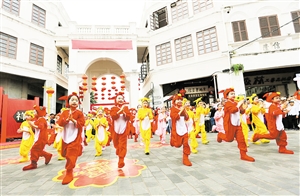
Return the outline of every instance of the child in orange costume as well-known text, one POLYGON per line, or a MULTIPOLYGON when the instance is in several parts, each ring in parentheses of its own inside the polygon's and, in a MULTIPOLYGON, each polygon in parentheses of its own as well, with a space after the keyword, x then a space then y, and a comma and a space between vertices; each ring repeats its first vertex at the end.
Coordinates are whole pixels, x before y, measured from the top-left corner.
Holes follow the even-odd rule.
POLYGON ((242 100, 237 103, 235 100, 235 92, 233 88, 229 88, 224 91, 224 90, 219 92, 223 92, 224 98, 228 100, 225 102, 224 111, 224 126, 225 134, 220 132, 218 133, 217 140, 219 143, 223 140, 227 142, 231 142, 236 138, 238 145, 239 150, 240 148, 240 155, 242 160, 253 162, 256 160, 246 154, 247 150, 247 148, 242 130, 240 119, 240 113, 244 113, 245 112, 243 108, 241 106, 243 105, 244 101, 245 100, 242 100))
POLYGON ((20 127, 17 131, 17 133, 22 133, 22 140, 20 146, 20 151, 19 149, 20 154, 22 157, 19 161, 20 163, 23 162, 29 161, 29 159, 28 155, 32 146, 34 142, 34 133, 30 124, 29 123, 34 117, 34 111, 32 110, 28 110, 25 113, 25 117, 27 119, 23 122, 22 122, 20 127))
POLYGON ((107 120, 108 124, 108 126, 107 131, 111 134, 107 135, 109 136, 108 139, 106 146, 110 146, 110 143, 112 139, 111 133, 112 121, 110 114, 110 110, 108 108, 104 108, 105 116, 107 120))
POLYGON ((185 109, 185 106, 183 106, 183 98, 181 94, 175 94, 172 99, 172 106, 170 110, 170 115, 172 123, 172 126, 170 144, 171 146, 179 148, 179 147, 183 146, 183 164, 187 166, 192 166, 192 164, 189 159, 188 156, 190 155, 191 151, 188 141, 188 130, 186 125, 186 121, 189 119, 189 115, 187 113, 185 109))
POLYGON ((81 156, 82 152, 82 135, 83 127, 85 123, 85 119, 83 114, 81 110, 77 109, 80 103, 79 98, 77 94, 73 92, 72 94, 67 97, 66 107, 70 108, 62 112, 61 116, 57 122, 58 125, 63 127, 62 144, 62 156, 66 158, 66 165, 65 163, 66 174, 62 182, 63 185, 70 183, 73 179, 73 168, 75 167, 78 156, 81 156))
POLYGON ((280 107, 280 93, 278 92, 271 92, 264 95, 265 98, 266 96, 266 101, 268 102, 272 102, 272 103, 269 108, 268 117, 268 126, 269 134, 261 134, 255 133, 253 137, 253 142, 255 142, 260 139, 276 139, 276 142, 279 147, 279 153, 290 154, 294 154, 294 152, 286 149, 287 143, 287 136, 283 126, 282 119, 287 112, 288 111, 284 108, 287 106, 281 105, 280 107))
POLYGON ((124 159, 126 155, 127 151, 127 136, 129 132, 129 128, 130 128, 128 123, 131 117, 131 114, 127 106, 124 105, 124 98, 123 94, 120 92, 116 95, 115 100, 115 106, 112 107, 110 112, 112 120, 112 137, 114 146, 116 150, 116 155, 118 155, 119 159, 118 164, 118 168, 122 168, 125 166, 124 159))
POLYGON ((26 170, 36 169, 37 167, 37 162, 42 155, 45 159, 45 164, 47 165, 50 161, 52 157, 52 154, 48 153, 49 152, 44 151, 45 146, 48 142, 47 122, 45 118, 46 114, 46 108, 41 106, 35 106, 37 105, 34 106, 36 121, 29 121, 29 123, 35 130, 35 138, 34 140, 35 142, 31 149, 31 154, 30 161, 31 159, 31 164, 24 167, 23 168, 24 172, 26 170))

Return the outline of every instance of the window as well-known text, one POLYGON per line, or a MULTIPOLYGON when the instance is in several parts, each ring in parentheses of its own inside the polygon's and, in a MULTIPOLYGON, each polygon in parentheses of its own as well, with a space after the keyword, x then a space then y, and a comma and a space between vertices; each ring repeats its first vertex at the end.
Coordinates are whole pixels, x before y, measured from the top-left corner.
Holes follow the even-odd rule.
POLYGON ((18 15, 19 15, 20 1, 18 0, 3 0, 2 6, 4 10, 5 10, 13 14, 18 15))
POLYGON ((210 53, 211 52, 216 51, 219 49, 218 46, 218 42, 217 38, 216 29, 217 28, 213 27, 212 28, 201 31, 196 33, 197 38, 198 48, 198 54, 201 55, 206 53, 210 53))
POLYGON ((261 32, 262 37, 270 37, 277 36, 281 35, 277 18, 277 15, 273 15, 275 16, 269 16, 261 17, 260 16, 259 21, 261 32))
POLYGON ((213 7, 213 4, 212 0, 193 0, 193 8, 194 14, 196 14, 200 12, 204 11, 213 7))
POLYGON ((38 65, 43 66, 44 54, 44 48, 35 44, 31 43, 30 48, 30 59, 29 61, 30 63, 38 65))
POLYGON ((68 78, 69 68, 69 66, 66 62, 65 64, 65 77, 68 78))
POLYGON ((167 15, 167 8, 165 7, 161 9, 155 12, 154 11, 152 15, 150 15, 150 24, 151 30, 155 30, 163 27, 167 25, 168 24, 167 15))
POLYGON ((32 21, 33 23, 39 25, 37 26, 45 27, 45 23, 46 11, 39 7, 33 4, 32 17, 32 21))
POLYGON ((298 33, 300 32, 300 18, 299 18, 295 20, 294 19, 298 17, 300 17, 300 11, 293 11, 295 12, 291 12, 292 18, 294 21, 293 21, 295 32, 298 33))
POLYGON ((0 32, 0 55, 3 56, 10 58, 16 59, 17 45, 17 38, 4 33, 0 32))
POLYGON ((172 21, 175 22, 183 19, 188 17, 188 5, 186 0, 180 0, 171 4, 172 21))
POLYGON ((175 40, 175 47, 176 59, 179 60, 187 58, 193 57, 194 54, 193 53, 192 39, 191 35, 189 35, 175 40))
POLYGON ((246 30, 246 25, 245 21, 234 21, 236 22, 232 22, 232 27, 233 31, 234 41, 236 42, 248 40, 247 29, 246 30))
POLYGON ((173 62, 172 61, 171 50, 171 46, 170 42, 169 42, 159 45, 156 46, 156 59, 158 67, 160 65, 161 65, 169 63, 173 62))
POLYGON ((57 56, 57 72, 61 74, 62 74, 62 59, 58 54, 57 56))

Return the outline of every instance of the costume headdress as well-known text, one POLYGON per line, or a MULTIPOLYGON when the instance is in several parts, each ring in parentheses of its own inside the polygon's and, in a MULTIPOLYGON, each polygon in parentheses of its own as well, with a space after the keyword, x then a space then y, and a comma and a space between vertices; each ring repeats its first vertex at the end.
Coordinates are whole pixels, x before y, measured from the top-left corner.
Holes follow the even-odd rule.
POLYGON ((243 95, 238 95, 240 96, 236 96, 234 100, 238 102, 245 99, 243 95))
POLYGON ((67 109, 68 107, 69 109, 69 103, 68 103, 70 99, 72 96, 76 96, 78 98, 79 104, 81 104, 80 99, 76 92, 75 92, 71 93, 71 94, 67 96, 63 96, 59 97, 59 100, 63 100, 66 101, 66 105, 65 103, 67 109))
POLYGON ((34 116, 34 110, 27 110, 25 113, 25 115, 30 116, 33 118, 34 116))
POLYGON ((196 103, 197 106, 199 102, 202 101, 202 97, 200 97, 193 102, 196 103))
POLYGON ((272 102, 272 99, 277 96, 280 96, 280 92, 268 92, 270 93, 266 93, 263 97, 266 97, 266 101, 268 102, 272 102))
POLYGON ((257 94, 252 94, 249 98, 250 103, 252 104, 254 100, 255 97, 257 97, 257 94))
POLYGON ((44 117, 46 114, 46 107, 42 106, 39 106, 35 105, 32 107, 36 110, 38 118, 39 117, 44 117))
POLYGON ((172 104, 175 104, 175 101, 178 100, 183 100, 183 98, 181 94, 176 94, 172 96, 172 104))
POLYGON ((227 97, 230 92, 234 92, 234 88, 233 87, 229 87, 231 88, 228 88, 224 90, 219 91, 219 93, 223 93, 224 98, 227 99, 227 97))
POLYGON ((144 97, 140 99, 141 103, 144 103, 142 102, 147 101, 149 104, 150 101, 151 100, 146 97, 144 97))
POLYGON ((183 98, 183 105, 184 105, 188 102, 189 102, 191 101, 186 98, 183 98))

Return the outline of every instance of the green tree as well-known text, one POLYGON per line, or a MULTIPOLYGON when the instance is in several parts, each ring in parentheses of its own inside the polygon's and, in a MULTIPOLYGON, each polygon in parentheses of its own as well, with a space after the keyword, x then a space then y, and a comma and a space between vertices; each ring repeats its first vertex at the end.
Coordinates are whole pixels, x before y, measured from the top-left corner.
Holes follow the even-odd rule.
POLYGON ((98 102, 95 100, 95 96, 93 91, 91 92, 90 93, 90 104, 94 104, 98 102))

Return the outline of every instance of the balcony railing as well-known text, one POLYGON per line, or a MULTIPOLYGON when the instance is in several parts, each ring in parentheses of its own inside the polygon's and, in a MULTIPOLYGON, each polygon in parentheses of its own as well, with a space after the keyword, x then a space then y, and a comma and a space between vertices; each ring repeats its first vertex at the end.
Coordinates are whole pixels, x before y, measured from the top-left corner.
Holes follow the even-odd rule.
POLYGON ((85 25, 79 25, 77 26, 76 27, 76 33, 79 34, 130 34, 134 32, 134 31, 129 25, 127 26, 103 26, 85 25))

